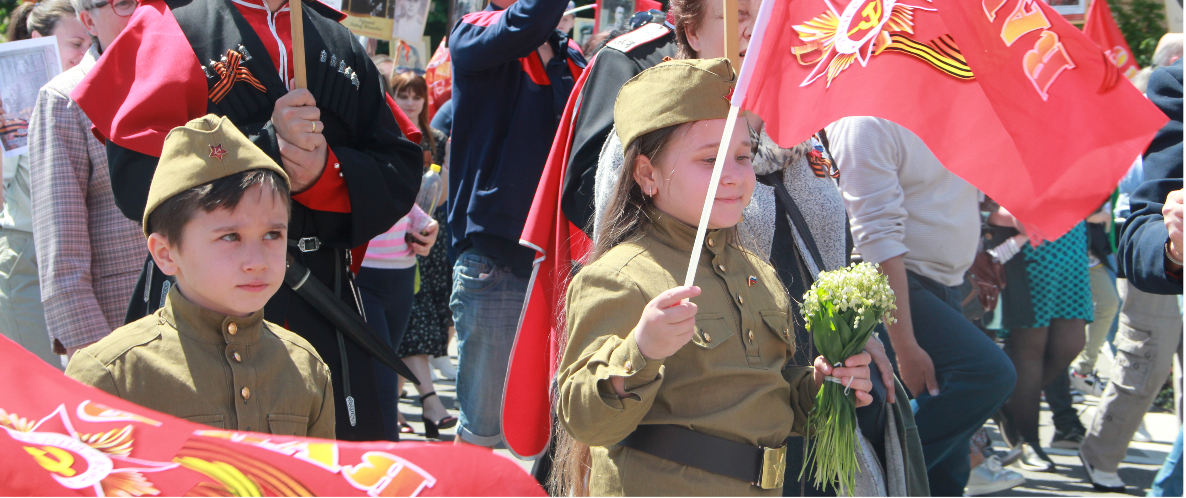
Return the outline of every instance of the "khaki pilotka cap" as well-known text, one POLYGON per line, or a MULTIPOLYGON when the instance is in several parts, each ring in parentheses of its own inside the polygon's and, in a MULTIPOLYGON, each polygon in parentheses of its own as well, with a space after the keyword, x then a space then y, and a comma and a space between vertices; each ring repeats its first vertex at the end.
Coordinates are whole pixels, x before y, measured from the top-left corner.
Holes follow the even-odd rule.
POLYGON ((637 138, 647 133, 674 125, 703 120, 727 118, 736 75, 727 58, 693 59, 667 61, 643 71, 628 81, 620 90, 614 108, 614 123, 624 151, 637 138))
POLYGON ((253 143, 225 117, 208 114, 171 130, 165 138, 160 159, 152 180, 142 221, 142 226, 146 236, 150 235, 148 221, 150 214, 166 200, 186 190, 229 176, 253 169, 267 169, 277 172, 291 188, 289 177, 279 165, 253 143))

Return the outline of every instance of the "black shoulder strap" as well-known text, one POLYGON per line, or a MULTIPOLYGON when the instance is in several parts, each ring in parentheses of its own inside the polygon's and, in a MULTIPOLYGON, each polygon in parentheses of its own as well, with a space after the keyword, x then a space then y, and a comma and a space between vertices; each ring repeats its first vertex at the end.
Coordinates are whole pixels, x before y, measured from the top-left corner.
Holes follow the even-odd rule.
POLYGON ((794 228, 800 235, 818 269, 824 271, 826 266, 804 217, 783 183, 783 171, 763 175, 765 182, 773 186, 777 198, 785 208, 793 224, 794 228))

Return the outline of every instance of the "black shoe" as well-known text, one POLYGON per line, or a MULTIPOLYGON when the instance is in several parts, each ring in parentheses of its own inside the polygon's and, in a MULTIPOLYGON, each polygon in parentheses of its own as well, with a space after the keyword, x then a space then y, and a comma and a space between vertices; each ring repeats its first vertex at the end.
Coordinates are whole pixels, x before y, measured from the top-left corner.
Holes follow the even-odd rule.
MULTIPOLYGON (((422 414, 422 421, 425 427, 425 437, 428 439, 440 439, 440 430, 454 427, 458 423, 458 418, 453 416, 447 416, 437 421, 433 421, 427 418, 427 416, 422 414)), ((423 410, 424 401, 430 397, 438 395, 433 391, 420 396, 419 400, 422 405, 423 410)))
POLYGON ((998 427, 998 431, 1003 440, 1010 448, 1014 448, 1022 444, 1023 439, 1020 435, 1003 410, 998 410, 992 417, 998 427))
POLYGON ((1070 449, 1075 450, 1079 449, 1081 444, 1084 439, 1086 433, 1086 429, 1079 425, 1065 432, 1057 429, 1050 443, 1051 448, 1070 449))

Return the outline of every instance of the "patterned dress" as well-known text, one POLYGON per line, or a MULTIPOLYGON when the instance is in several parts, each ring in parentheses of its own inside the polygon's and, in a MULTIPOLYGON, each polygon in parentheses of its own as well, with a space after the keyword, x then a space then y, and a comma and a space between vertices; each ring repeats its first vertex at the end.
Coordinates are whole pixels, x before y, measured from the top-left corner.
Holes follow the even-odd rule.
MULTIPOLYGON (((452 314, 449 308, 449 300, 452 287, 452 267, 447 260, 447 249, 450 238, 448 229, 446 204, 441 204, 433 214, 440 227, 437 240, 428 256, 417 256, 419 267, 420 290, 415 296, 408 325, 397 353, 402 357, 419 355, 440 356, 447 356, 448 328, 453 325, 452 314)), ((446 136, 438 130, 431 129, 437 146, 433 153, 435 163, 439 164, 443 161, 446 136)), ((422 146, 428 148, 428 142, 424 139, 422 146)))
POLYGON ((1002 294, 1001 328, 1007 329, 1048 327, 1051 319, 1083 319, 1091 323, 1093 316, 1093 305, 1087 263, 1087 241, 1085 223, 1080 223, 1065 235, 1054 241, 1044 243, 1036 248, 1026 245, 1021 252, 1006 264, 1007 285, 1002 294))

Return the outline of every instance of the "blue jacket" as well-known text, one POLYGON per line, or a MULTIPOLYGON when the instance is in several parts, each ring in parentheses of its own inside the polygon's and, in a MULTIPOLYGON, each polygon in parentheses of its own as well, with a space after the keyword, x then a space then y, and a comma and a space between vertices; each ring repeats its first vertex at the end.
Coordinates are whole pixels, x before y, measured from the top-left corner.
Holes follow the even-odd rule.
POLYGON ((1154 294, 1183 294, 1181 275, 1172 276, 1166 273, 1164 245, 1169 238, 1162 213, 1166 197, 1170 192, 1183 188, 1183 63, 1179 61, 1170 66, 1157 69, 1150 77, 1147 94, 1151 101, 1170 117, 1170 121, 1156 134, 1144 156, 1144 181, 1130 198, 1131 215, 1124 224, 1118 251, 1122 271, 1132 285, 1143 291, 1154 294))
POLYGON ((530 274, 534 252, 518 244, 561 116, 577 76, 586 63, 577 46, 556 29, 569 0, 519 0, 504 11, 492 4, 485 10, 463 16, 448 38, 453 67, 452 99, 454 107, 450 169, 450 202, 448 220, 454 247, 459 252, 471 248, 510 267, 521 276, 530 274), (556 55, 545 66, 535 50, 547 41, 556 55))

